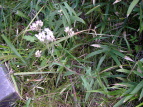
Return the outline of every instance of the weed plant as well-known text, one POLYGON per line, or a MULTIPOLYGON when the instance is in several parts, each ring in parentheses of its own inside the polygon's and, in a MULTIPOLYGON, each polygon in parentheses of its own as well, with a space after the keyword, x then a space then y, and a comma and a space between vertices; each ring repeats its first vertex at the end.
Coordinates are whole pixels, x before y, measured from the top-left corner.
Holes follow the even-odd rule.
POLYGON ((0 0, 0 29, 1 27, 0 35, 0 57, 1 63, 5 64, 10 72, 14 85, 22 98, 12 105, 18 107, 140 107, 143 105, 142 101, 143 93, 143 58, 142 43, 143 39, 142 35, 143 25, 143 1, 139 0, 72 0, 0 0))

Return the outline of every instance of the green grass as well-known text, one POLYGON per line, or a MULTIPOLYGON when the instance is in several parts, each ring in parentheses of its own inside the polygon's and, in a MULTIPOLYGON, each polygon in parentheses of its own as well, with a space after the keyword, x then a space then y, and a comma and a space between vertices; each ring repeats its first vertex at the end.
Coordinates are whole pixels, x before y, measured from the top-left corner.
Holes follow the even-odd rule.
POLYGON ((13 72, 11 76, 15 86, 22 98, 13 104, 17 107, 91 107, 106 107, 110 106, 117 107, 142 107, 143 88, 142 83, 143 72, 142 47, 143 13, 142 15, 143 2, 138 0, 124 1, 123 0, 114 4, 115 0, 106 1, 106 0, 64 0, 59 1, 49 0, 28 0, 24 1, 20 0, 15 1, 9 0, 0 1, 0 20, 1 24, 0 26, 1 30, 0 43, 0 62, 9 64, 9 67, 13 72), (41 29, 48 28, 52 31, 56 39, 52 42, 40 42, 34 35, 39 33, 40 31, 34 31, 30 30, 30 25, 38 20, 40 20, 44 23, 41 29), (74 35, 70 35, 64 31, 66 27, 73 28, 74 35), (35 57, 35 52, 38 50, 42 51, 41 57, 35 57))

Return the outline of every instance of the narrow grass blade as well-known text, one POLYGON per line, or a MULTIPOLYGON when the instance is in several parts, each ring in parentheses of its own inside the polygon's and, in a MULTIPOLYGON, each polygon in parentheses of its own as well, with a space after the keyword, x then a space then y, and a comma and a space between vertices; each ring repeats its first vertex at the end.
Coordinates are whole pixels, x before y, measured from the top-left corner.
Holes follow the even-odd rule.
POLYGON ((0 56, 0 60, 7 59, 19 58, 17 57, 19 56, 13 55, 2 55, 4 56, 0 56))
POLYGON ((143 103, 140 103, 140 104, 135 107, 142 107, 143 105, 143 103))
POLYGON ((15 89, 18 93, 20 93, 18 88, 17 83, 14 77, 14 75, 11 75, 11 78, 14 85, 15 89))
POLYGON ((98 8, 102 6, 98 5, 88 11, 85 15, 87 15, 98 9, 100 9, 98 8))
POLYGON ((116 103, 113 107, 120 107, 122 105, 125 98, 122 98, 121 100, 116 103))
POLYGON ((97 66, 97 72, 99 70, 101 65, 106 57, 106 53, 103 57, 101 57, 99 62, 97 66))
POLYGON ((67 76, 72 75, 77 73, 71 71, 67 71, 64 75, 65 76, 67 76))
POLYGON ((140 35, 143 30, 143 11, 142 6, 143 8, 143 2, 141 2, 140 7, 140 17, 139 15, 140 21, 140 27, 139 29, 140 35))
POLYGON ((14 46, 10 41, 11 40, 7 40, 9 39, 4 35, 1 35, 2 37, 10 48, 21 60, 25 65, 26 63, 26 62, 18 52, 14 46))
POLYGON ((127 14, 127 18, 129 16, 133 9, 139 1, 140 0, 133 0, 128 9, 127 14))
POLYGON ((143 88, 142 88, 139 99, 140 101, 143 97, 143 88))
POLYGON ((57 73, 55 72, 21 72, 19 73, 14 73, 14 75, 29 75, 42 74, 46 74, 53 73, 57 73))

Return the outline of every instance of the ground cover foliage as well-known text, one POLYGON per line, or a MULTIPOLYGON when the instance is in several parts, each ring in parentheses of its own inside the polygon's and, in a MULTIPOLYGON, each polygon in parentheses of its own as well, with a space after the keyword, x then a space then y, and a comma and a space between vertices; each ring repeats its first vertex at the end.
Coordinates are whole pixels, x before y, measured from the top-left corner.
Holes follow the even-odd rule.
POLYGON ((6 65, 10 72, 13 81, 16 88, 19 92, 22 98, 12 105, 18 107, 97 107, 140 107, 143 105, 142 101, 143 93, 143 82, 142 78, 143 66, 142 36, 143 24, 143 1, 139 0, 0 0, 0 26, 1 30, 0 43, 0 59, 2 63, 6 65), (50 31, 53 32, 54 39, 50 41, 40 41, 35 35, 42 31, 42 30, 48 27, 50 31), (30 29, 33 23, 39 20, 43 21, 43 26, 38 26, 39 30, 35 31, 30 29))

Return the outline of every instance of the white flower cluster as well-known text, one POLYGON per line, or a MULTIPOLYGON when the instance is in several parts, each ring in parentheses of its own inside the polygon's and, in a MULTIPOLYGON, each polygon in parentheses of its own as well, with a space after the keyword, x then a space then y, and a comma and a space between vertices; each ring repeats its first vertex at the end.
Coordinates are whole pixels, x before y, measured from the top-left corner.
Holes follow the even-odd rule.
POLYGON ((37 22, 32 23, 32 25, 30 25, 30 30, 37 31, 39 31, 43 25, 43 22, 40 20, 35 21, 37 22))
POLYGON ((66 27, 64 31, 70 36, 73 36, 74 34, 74 30, 73 32, 72 28, 66 27))
POLYGON ((47 42, 52 42, 56 40, 54 36, 52 31, 48 28, 45 28, 43 31, 38 34, 35 34, 36 37, 42 42, 49 41, 47 42))

